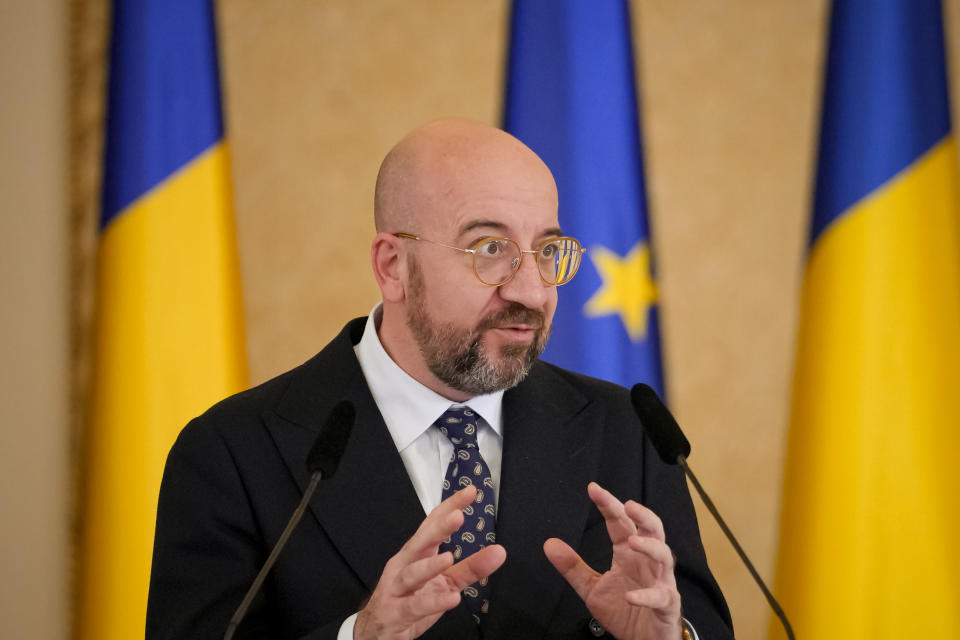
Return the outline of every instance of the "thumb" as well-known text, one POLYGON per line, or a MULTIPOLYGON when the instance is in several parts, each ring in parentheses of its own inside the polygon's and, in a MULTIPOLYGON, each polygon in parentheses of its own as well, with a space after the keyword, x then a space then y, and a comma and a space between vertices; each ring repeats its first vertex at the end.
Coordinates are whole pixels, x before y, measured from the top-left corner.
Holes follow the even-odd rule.
POLYGON ((580 597, 585 601, 591 589, 592 584, 600 575, 587 565, 577 553, 565 542, 557 538, 550 538, 543 545, 544 552, 548 560, 554 567, 567 581, 580 597))

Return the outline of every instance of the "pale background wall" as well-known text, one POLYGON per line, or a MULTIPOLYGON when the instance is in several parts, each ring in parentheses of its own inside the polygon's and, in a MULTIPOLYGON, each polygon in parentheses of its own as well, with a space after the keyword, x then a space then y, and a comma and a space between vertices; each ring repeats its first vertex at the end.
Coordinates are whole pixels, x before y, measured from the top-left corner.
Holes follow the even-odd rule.
POLYGON ((0 638, 62 638, 67 629, 69 522, 65 514, 69 508, 68 455, 69 323, 67 277, 68 236, 67 199, 67 139, 66 6, 55 1, 0 2, 0 255, 0 502, 0 638))
MULTIPOLYGON (((818 115, 826 0, 781 1, 640 0, 633 3, 652 223, 659 263, 666 369, 672 406, 695 448, 691 462, 764 576, 773 578, 782 452, 789 405, 790 367, 818 115)), ((497 123, 501 107, 508 1, 294 0, 271 4, 253 0, 219 1, 225 103, 233 163, 251 374, 257 383, 313 355, 349 318, 365 313, 378 297, 368 266, 373 181, 381 156, 407 130, 436 116, 459 115, 497 123)), ((0 590, 0 637, 60 638, 67 634, 70 569, 70 439, 80 403, 71 400, 69 378, 84 371, 82 332, 89 308, 88 274, 99 143, 103 0, 0 2, 0 192, 3 196, 0 313, 0 407, 5 408, 0 438, 0 552, 6 578, 0 590), (77 315, 71 347, 69 309, 77 315)), ((764 602, 714 524, 700 516, 712 566, 729 598, 740 640, 764 637, 768 616, 764 602)), ((954 88, 960 86, 960 0, 946 0, 954 88)))

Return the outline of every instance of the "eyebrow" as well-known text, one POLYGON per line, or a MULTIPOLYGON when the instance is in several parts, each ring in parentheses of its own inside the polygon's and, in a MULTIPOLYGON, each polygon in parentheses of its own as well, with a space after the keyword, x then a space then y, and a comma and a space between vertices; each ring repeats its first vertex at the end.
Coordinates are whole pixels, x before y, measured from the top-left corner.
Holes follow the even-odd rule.
POLYGON ((462 236, 467 233, 478 228, 489 227, 497 230, 503 233, 505 233, 507 229, 506 225, 502 223, 489 220, 479 219, 470 221, 462 227, 459 235, 462 236))
MULTIPOLYGON (((496 230, 501 233, 506 234, 508 228, 506 224, 490 220, 477 219, 468 222, 461 230, 458 237, 461 237, 467 233, 478 228, 491 228, 496 230)), ((562 236, 564 232, 558 227, 552 227, 542 231, 537 237, 562 236)))

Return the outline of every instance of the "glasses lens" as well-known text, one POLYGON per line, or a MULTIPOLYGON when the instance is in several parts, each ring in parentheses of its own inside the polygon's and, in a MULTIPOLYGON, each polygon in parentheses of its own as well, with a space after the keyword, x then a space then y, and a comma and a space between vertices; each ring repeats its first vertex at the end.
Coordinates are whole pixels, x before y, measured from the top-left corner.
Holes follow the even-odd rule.
POLYGON ((577 240, 567 237, 560 237, 549 241, 540 247, 537 255, 538 265, 543 278, 552 284, 561 285, 571 280, 578 270, 582 256, 581 247, 577 240))
POLYGON ((490 285, 498 285, 507 281, 519 267, 521 259, 520 247, 514 241, 503 238, 491 238, 483 241, 474 247, 474 259, 476 274, 483 283, 490 285))

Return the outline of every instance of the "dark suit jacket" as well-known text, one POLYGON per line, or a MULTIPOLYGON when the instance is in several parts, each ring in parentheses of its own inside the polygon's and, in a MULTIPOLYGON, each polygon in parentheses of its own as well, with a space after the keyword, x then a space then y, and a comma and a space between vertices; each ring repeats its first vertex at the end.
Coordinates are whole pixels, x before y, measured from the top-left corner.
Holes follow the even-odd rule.
MULTIPOLYGON (((335 476, 324 480, 238 632, 236 638, 334 638, 342 621, 360 608, 373 589, 386 562, 416 530, 425 515, 351 348, 363 333, 365 318, 352 321, 324 350, 303 365, 264 384, 224 400, 186 426, 169 454, 160 495, 147 618, 147 638, 219 638, 295 507, 308 480, 304 459, 325 419, 336 402, 349 399, 356 406, 357 420, 335 476)), ((503 459, 497 518, 497 541, 507 549, 507 561, 491 578, 492 602, 479 631, 464 605, 445 614, 422 638, 461 639, 591 638, 587 608, 546 559, 541 548, 546 537, 564 538, 598 571, 610 567, 611 547, 601 515, 588 499, 585 486, 593 479, 622 499, 633 498, 653 509, 663 520, 668 543, 677 558, 676 574, 684 612, 704 640, 732 638, 730 618, 724 600, 707 566, 691 501, 681 472, 660 462, 646 439, 624 388, 538 362, 524 382, 504 395, 503 459)))

